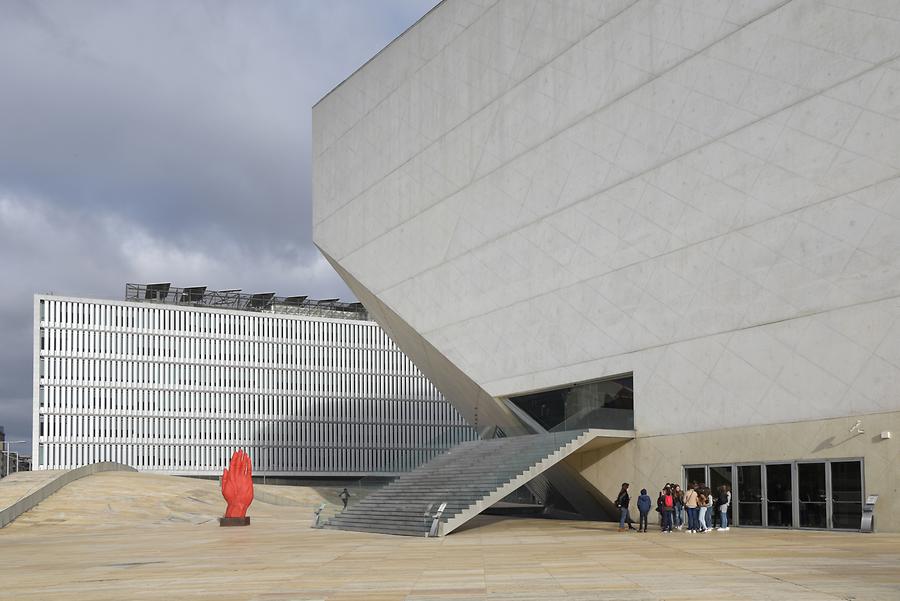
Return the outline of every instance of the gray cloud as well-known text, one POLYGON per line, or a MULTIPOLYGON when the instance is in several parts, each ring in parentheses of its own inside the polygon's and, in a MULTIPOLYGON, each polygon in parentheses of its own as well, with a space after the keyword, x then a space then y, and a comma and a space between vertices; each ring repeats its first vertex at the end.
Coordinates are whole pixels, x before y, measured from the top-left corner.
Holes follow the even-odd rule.
POLYGON ((264 2, 5 2, 0 3, 0 279, 0 422, 12 438, 30 438, 32 294, 39 292, 118 298, 126 281, 171 281, 179 284, 350 298, 350 293, 311 244, 310 175, 310 106, 429 9, 436 0, 264 2))

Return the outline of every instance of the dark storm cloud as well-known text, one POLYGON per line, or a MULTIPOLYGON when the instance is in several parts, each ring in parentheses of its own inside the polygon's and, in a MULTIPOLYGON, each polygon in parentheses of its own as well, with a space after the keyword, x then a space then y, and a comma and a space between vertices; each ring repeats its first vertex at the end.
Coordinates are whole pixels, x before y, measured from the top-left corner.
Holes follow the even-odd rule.
POLYGON ((0 1, 0 279, 0 423, 13 438, 30 437, 32 293, 41 292, 116 298, 122 294, 125 281, 171 281, 177 284, 348 297, 348 291, 311 245, 310 172, 310 106, 424 13, 436 0, 265 2, 22 2, 0 1))

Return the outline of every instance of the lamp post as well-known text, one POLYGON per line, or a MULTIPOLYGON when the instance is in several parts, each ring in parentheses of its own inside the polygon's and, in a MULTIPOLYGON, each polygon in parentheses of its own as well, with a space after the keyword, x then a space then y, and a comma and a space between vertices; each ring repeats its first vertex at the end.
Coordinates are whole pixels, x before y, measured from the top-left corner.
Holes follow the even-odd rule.
MULTIPOLYGON (((16 444, 24 443, 27 441, 21 440, 19 441, 4 441, 0 442, 7 450, 5 451, 6 457, 6 467, 5 476, 9 476, 9 463, 10 455, 9 446, 16 444)), ((17 455, 17 472, 18 470, 18 453, 17 455)))

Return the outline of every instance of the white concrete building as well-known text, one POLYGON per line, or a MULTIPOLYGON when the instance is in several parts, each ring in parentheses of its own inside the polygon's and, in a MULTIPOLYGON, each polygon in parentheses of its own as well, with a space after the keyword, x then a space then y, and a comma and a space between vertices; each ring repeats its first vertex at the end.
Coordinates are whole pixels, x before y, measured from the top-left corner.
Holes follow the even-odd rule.
POLYGON ((732 484, 739 525, 855 528, 865 494, 881 493, 877 514, 881 529, 900 530, 900 479, 896 466, 900 425, 900 12, 896 3, 803 0, 739 2, 686 2, 671 0, 445 0, 314 106, 314 240, 378 321, 465 417, 482 430, 499 425, 508 435, 562 424, 603 427, 607 414, 571 411, 560 389, 615 377, 631 381, 634 440, 610 450, 583 453, 568 462, 600 495, 613 499, 622 480, 653 490, 669 480, 732 484))
POLYGON ((35 469, 72 468, 98 461, 118 461, 146 471, 193 475, 220 474, 233 451, 241 447, 251 455, 256 475, 339 476, 384 475, 408 470, 457 443, 475 437, 474 431, 358 304, 256 295, 207 291, 203 288, 175 289, 165 285, 129 285, 126 302, 36 294, 34 308, 34 414, 33 451, 35 469))

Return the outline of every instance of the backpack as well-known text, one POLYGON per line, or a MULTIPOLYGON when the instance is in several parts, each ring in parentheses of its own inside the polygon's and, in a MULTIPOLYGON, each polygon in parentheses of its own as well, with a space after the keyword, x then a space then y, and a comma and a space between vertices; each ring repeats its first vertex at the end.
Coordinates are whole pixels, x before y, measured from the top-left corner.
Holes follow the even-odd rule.
POLYGON ((717 504, 721 506, 721 505, 725 505, 728 504, 728 496, 726 491, 720 491, 718 498, 717 504))
POLYGON ((674 505, 674 500, 672 495, 666 495, 664 498, 664 504, 666 508, 672 508, 674 505))

